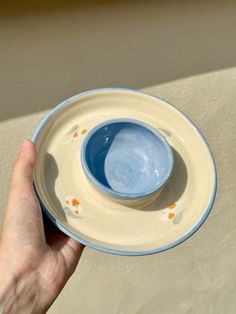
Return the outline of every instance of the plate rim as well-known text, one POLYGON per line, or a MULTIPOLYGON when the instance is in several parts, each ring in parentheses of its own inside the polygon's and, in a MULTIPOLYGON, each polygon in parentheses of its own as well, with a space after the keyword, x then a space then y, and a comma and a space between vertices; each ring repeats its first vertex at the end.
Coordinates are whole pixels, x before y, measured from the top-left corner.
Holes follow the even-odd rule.
POLYGON ((100 88, 92 89, 82 92, 68 98, 57 105, 53 109, 49 111, 46 115, 41 121, 35 130, 32 137, 32 142, 35 144, 42 130, 47 123, 50 118, 57 112, 69 104, 76 99, 80 98, 82 96, 88 95, 94 93, 98 91, 127 91, 144 95, 157 99, 168 105, 174 109, 184 117, 191 125, 195 131, 200 137, 203 141, 206 146, 209 156, 212 161, 213 169, 214 180, 213 187, 213 191, 208 205, 200 219, 198 223, 193 226, 193 228, 184 235, 176 240, 168 244, 151 250, 134 251, 126 250, 128 251, 122 250, 109 248, 95 244, 80 237, 72 231, 68 230, 64 224, 59 221, 52 215, 43 202, 40 197, 33 182, 34 189, 43 211, 50 220, 55 225, 64 233, 70 237, 89 247, 103 252, 108 253, 119 255, 136 256, 144 255, 148 255, 165 251, 178 245, 182 243, 193 235, 203 224, 207 218, 210 213, 214 203, 216 195, 217 189, 217 174, 216 165, 213 154, 209 145, 205 137, 200 130, 190 118, 181 110, 171 103, 165 100, 160 97, 148 92, 143 91, 130 88, 114 87, 108 87, 104 88, 100 88))

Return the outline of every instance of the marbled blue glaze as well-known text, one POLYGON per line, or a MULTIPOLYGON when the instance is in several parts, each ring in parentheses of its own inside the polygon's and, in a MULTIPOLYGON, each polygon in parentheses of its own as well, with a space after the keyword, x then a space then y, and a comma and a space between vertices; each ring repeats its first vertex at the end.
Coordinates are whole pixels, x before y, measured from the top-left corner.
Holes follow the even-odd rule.
POLYGON ((161 134, 145 123, 131 119, 115 119, 100 124, 90 131, 82 146, 81 155, 82 163, 85 173, 95 185, 112 196, 124 199, 137 199, 145 197, 157 191, 166 183, 170 176, 173 168, 173 155, 170 146, 161 134))

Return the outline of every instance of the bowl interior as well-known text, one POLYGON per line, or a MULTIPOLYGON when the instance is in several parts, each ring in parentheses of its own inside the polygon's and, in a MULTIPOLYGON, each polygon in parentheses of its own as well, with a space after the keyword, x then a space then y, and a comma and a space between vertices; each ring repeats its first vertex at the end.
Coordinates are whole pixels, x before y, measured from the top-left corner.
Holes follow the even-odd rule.
POLYGON ((82 158, 82 162, 89 177, 93 181, 101 188, 106 191, 121 197, 130 196, 139 197, 147 195, 157 190, 166 182, 170 175, 173 164, 173 158, 171 148, 162 136, 153 128, 141 122, 127 121, 114 121, 105 123, 94 128, 90 133, 84 143, 84 158, 82 158))

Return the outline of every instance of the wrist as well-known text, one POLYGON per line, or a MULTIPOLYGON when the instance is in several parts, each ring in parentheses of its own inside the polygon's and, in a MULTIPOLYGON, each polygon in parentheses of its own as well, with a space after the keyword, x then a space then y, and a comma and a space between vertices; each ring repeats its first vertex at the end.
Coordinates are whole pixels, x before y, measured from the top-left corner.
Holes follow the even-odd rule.
POLYGON ((11 309, 12 311, 15 303, 15 290, 16 284, 14 276, 10 275, 11 274, 6 274, 5 269, 4 270, 1 264, 0 267, 0 276, 1 280, 0 291, 0 313, 10 313, 11 309))
POLYGON ((11 313, 12 314, 19 314, 42 313, 42 310, 40 310, 38 305, 39 295, 40 292, 37 284, 36 277, 33 272, 31 272, 19 275, 13 273, 3 265, 2 266, 0 262, 0 276, 1 280, 0 289, 0 313, 5 314, 11 313))

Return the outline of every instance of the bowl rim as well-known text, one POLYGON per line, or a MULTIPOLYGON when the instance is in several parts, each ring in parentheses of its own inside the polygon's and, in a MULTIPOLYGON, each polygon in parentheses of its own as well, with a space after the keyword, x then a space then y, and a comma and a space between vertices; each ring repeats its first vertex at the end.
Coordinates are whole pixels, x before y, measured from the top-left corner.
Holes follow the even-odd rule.
POLYGON ((140 120, 129 118, 117 118, 108 120, 100 123, 90 130, 83 141, 81 148, 81 162, 84 172, 89 180, 100 190, 109 195, 115 198, 126 200, 136 200, 146 198, 154 194, 166 185, 170 178, 173 171, 174 161, 174 157, 173 152, 170 145, 163 135, 156 129, 147 123, 140 120), (137 193, 118 192, 107 186, 98 180, 91 171, 88 165, 86 155, 86 150, 91 139, 94 134, 100 129, 115 123, 128 123, 132 124, 137 125, 151 132, 162 144, 164 148, 169 162, 169 166, 165 174, 160 181, 154 188, 150 189, 144 193, 141 192, 137 193))

